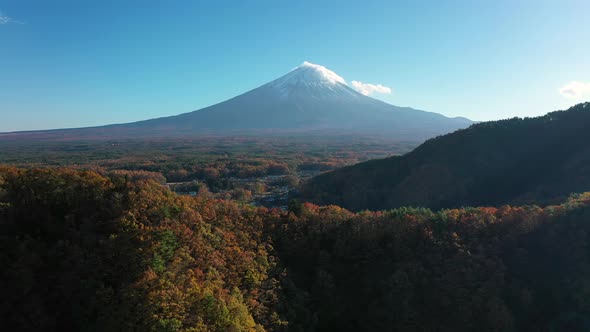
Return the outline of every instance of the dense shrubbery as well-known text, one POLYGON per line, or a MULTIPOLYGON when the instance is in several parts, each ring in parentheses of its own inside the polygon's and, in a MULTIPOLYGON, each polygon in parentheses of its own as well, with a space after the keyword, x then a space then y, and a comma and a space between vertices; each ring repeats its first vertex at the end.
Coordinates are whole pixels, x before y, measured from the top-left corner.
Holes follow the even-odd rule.
POLYGON ((130 181, 128 176, 113 174, 108 178, 93 172, 62 169, 23 169, 4 168, 0 170, 0 253, 1 319, 4 329, 28 331, 357 331, 584 331, 589 329, 590 303, 590 194, 574 195, 563 204, 541 208, 537 206, 451 209, 436 212, 426 209, 402 208, 390 211, 352 213, 339 207, 292 203, 287 211, 254 208, 226 201, 177 196, 151 179, 130 181))

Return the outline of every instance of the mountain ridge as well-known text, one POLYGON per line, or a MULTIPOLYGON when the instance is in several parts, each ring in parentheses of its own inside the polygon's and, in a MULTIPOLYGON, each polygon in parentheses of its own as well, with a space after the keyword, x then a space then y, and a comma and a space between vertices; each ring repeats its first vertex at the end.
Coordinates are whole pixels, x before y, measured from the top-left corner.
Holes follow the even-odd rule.
POLYGON ((422 140, 469 126, 473 121, 462 117, 452 118, 436 113, 417 110, 407 107, 398 107, 364 95, 349 87, 344 79, 334 72, 320 65, 305 62, 300 66, 270 82, 222 102, 194 111, 177 115, 120 124, 91 127, 8 133, 0 134, 0 137, 21 136, 61 137, 71 136, 84 138, 101 137, 170 137, 215 134, 225 135, 231 134, 282 133, 324 132, 328 134, 340 134, 344 133, 386 136, 399 139, 422 140))

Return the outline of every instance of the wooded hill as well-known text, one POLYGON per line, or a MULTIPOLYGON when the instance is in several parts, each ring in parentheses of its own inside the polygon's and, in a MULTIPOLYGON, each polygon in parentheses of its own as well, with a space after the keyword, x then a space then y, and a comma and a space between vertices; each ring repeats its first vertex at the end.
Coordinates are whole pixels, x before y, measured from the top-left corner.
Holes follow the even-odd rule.
POLYGON ((334 204, 353 210, 376 210, 407 206, 438 208, 485 205, 512 204, 549 204, 562 200, 572 192, 590 191, 590 103, 576 105, 566 111, 553 112, 541 117, 520 119, 516 118, 505 120, 479 123, 462 130, 429 140, 411 152, 404 155, 380 160, 374 160, 328 172, 314 178, 301 188, 301 199, 320 204, 334 204))

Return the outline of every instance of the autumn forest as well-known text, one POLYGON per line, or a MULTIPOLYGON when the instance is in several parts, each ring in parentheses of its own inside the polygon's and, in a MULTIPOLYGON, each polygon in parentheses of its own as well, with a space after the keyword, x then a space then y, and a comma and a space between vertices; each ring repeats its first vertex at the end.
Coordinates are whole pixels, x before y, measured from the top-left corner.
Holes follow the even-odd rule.
POLYGON ((2 325, 16 331, 497 331, 587 331, 590 327, 590 198, 587 166, 588 104, 580 104, 567 111, 551 113, 543 117, 482 123, 424 142, 396 142, 380 138, 309 137, 267 138, 242 137, 171 140, 56 141, 39 144, 25 140, 3 140, 0 171, 0 273, 2 325), (538 154, 551 144, 555 147, 553 154, 538 154))

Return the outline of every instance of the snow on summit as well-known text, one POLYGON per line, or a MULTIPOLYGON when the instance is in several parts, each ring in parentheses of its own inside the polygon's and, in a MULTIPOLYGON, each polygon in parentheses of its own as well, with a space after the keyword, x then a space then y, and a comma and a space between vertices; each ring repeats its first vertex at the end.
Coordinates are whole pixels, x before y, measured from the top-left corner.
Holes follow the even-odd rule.
POLYGON ((339 75, 323 66, 315 64, 305 61, 303 64, 296 68, 292 71, 299 71, 303 79, 307 80, 320 81, 327 81, 333 84, 339 83, 347 85, 346 81, 339 75))
POLYGON ((339 95, 345 95, 349 97, 355 94, 342 77, 323 66, 305 61, 299 66, 295 68, 285 75, 267 84, 266 86, 272 88, 276 91, 284 98, 290 96, 306 96, 325 97, 339 95))
POLYGON ((339 75, 323 66, 311 63, 307 61, 295 68, 290 72, 282 77, 272 82, 271 85, 280 88, 290 86, 306 86, 329 85, 339 85, 337 84, 347 85, 346 81, 339 75))
POLYGON ((352 86, 348 85, 344 78, 325 67, 320 65, 305 61, 300 66, 296 67, 285 75, 267 84, 266 86, 272 88, 276 91, 283 97, 299 95, 305 90, 308 95, 313 95, 316 97, 323 97, 339 95, 348 97, 355 96, 353 90, 366 96, 378 93, 391 94, 391 88, 378 84, 364 83, 357 81, 352 81, 352 86))

